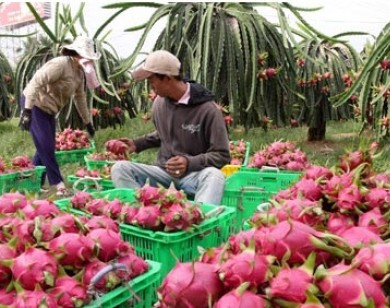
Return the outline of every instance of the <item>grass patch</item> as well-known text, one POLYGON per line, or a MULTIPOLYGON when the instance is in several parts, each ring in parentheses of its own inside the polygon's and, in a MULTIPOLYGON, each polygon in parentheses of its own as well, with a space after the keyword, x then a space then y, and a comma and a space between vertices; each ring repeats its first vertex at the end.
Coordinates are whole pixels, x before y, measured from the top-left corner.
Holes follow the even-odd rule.
MULTIPOLYGON (((251 129, 247 134, 242 130, 237 128, 230 131, 230 139, 233 140, 243 139, 251 143, 251 154, 272 142, 278 140, 289 141, 293 142, 306 153, 312 163, 330 167, 337 163, 339 156, 343 154, 346 150, 356 150, 362 142, 366 143, 374 140, 372 135, 368 131, 359 136, 361 124, 354 121, 347 121, 343 122, 329 122, 327 126, 326 140, 319 142, 307 142, 307 127, 270 129, 266 132, 260 128, 251 129)), ((0 122, 0 136, 1 140, 0 155, 5 158, 11 158, 18 155, 27 155, 31 157, 34 153, 35 149, 30 134, 19 129, 17 125, 19 119, 13 119, 12 121, 0 122)), ((104 129, 97 131, 95 138, 96 147, 98 151, 103 151, 105 142, 110 139, 122 137, 127 137, 132 138, 143 135, 154 130, 151 121, 145 122, 141 117, 133 119, 127 119, 125 125, 121 127, 104 129)), ((375 168, 379 171, 387 171, 390 167, 389 146, 384 146, 382 150, 382 155, 375 160, 375 168)), ((137 156, 137 161, 145 163, 153 163, 156 158, 157 149, 152 149, 141 153, 137 156)), ((61 167, 61 171, 64 177, 73 173, 82 165, 78 164, 69 164, 61 167)))

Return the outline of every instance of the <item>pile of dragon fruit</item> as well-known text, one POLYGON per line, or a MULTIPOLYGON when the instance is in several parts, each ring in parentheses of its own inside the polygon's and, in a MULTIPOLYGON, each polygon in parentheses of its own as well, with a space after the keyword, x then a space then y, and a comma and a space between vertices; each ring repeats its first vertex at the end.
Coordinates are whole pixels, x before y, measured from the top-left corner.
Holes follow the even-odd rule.
POLYGON ((302 171, 306 169, 310 164, 308 161, 307 155, 301 150, 296 148, 295 144, 290 142, 276 141, 267 146, 263 149, 255 152, 251 158, 250 162, 248 163, 248 167, 261 168, 267 166, 277 167, 281 169, 293 171, 302 171))
POLYGON ((247 149, 246 142, 242 139, 241 139, 237 141, 232 141, 229 143, 230 155, 231 159, 230 164, 233 165, 242 165, 244 162, 247 149))
POLYGON ((158 290, 159 300, 158 307, 190 307, 207 307, 209 302, 213 308, 232 307, 283 307, 322 308, 371 307, 382 308, 389 307, 390 295, 389 277, 390 273, 390 232, 388 219, 390 215, 390 178, 388 174, 374 172, 371 152, 359 150, 341 155, 339 164, 331 168, 312 166, 306 171, 300 181, 288 189, 277 194, 270 202, 271 207, 267 211, 256 213, 250 221, 254 227, 230 237, 227 243, 219 247, 207 249, 195 263, 179 263, 166 277, 158 290))
POLYGON ((193 226, 199 224, 204 220, 205 216, 202 210, 198 204, 188 201, 186 194, 182 191, 177 190, 173 184, 168 188, 158 187, 154 187, 148 184, 136 190, 135 197, 135 201, 129 202, 124 202, 117 198, 110 200, 106 198, 93 197, 91 193, 79 191, 69 200, 73 208, 95 215, 105 215, 118 222, 156 231, 162 231, 166 232, 183 230, 184 231, 191 231, 193 226))
POLYGON ((134 253, 133 247, 121 239, 118 223, 106 217, 78 218, 68 213, 60 212, 53 202, 49 200, 28 199, 22 193, 4 193, 0 198, 0 306, 9 307, 82 307, 91 301, 87 289, 95 275, 109 264, 120 263, 125 265, 126 270, 120 271, 114 271, 102 277, 95 285, 96 292, 105 293, 143 273, 148 270, 148 263, 134 253))
POLYGON ((88 134, 84 131, 77 129, 74 130, 70 128, 66 128, 61 132, 57 132, 56 135, 56 150, 63 151, 79 149, 89 148, 90 144, 88 134))
POLYGON ((96 178, 111 179, 110 166, 104 166, 99 170, 89 170, 85 167, 81 167, 76 170, 75 175, 75 176, 83 178, 88 177, 92 178, 96 178))
POLYGON ((0 157, 0 174, 13 173, 13 172, 24 171, 32 169, 36 168, 35 167, 32 163, 30 158, 29 157, 25 155, 20 155, 22 156, 17 156, 12 158, 10 161, 6 161, 4 158, 0 157))

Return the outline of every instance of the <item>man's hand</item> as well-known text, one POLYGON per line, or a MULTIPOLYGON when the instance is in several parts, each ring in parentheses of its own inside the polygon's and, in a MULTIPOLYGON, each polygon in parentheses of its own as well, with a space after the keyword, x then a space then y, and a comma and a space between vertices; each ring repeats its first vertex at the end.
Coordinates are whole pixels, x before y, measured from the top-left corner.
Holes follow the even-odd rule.
POLYGON ((31 124, 32 119, 31 116, 31 109, 24 109, 21 116, 19 124, 20 128, 23 130, 29 131, 31 124))
POLYGON ((136 148, 135 144, 133 140, 128 138, 120 138, 117 140, 119 140, 124 143, 128 146, 128 151, 130 154, 136 152, 136 148))
POLYGON ((174 177, 178 178, 182 176, 186 173, 188 165, 188 163, 187 159, 183 156, 174 156, 167 161, 165 165, 166 171, 173 177, 174 177))
POLYGON ((89 123, 86 125, 86 129, 91 138, 93 138, 95 134, 95 130, 92 124, 93 123, 89 123))

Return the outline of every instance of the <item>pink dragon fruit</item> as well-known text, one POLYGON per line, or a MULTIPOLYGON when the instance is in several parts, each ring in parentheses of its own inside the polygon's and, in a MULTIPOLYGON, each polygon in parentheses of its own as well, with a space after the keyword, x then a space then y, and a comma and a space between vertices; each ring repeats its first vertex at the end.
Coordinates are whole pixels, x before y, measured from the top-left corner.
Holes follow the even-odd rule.
POLYGON ((370 189, 364 197, 364 200, 368 208, 373 209, 373 208, 377 208, 381 209, 384 208, 388 208, 390 204, 390 192, 388 188, 375 187, 375 188, 370 189))
POLYGON ((12 291, 8 291, 4 288, 0 288, 0 306, 2 305, 6 307, 12 307, 15 301, 16 300, 17 294, 14 290, 12 291))
POLYGON ((93 257, 95 244, 91 239, 83 235, 75 233, 64 233, 50 241, 48 244, 48 248, 52 253, 58 260, 60 264, 66 268, 73 269, 80 269, 93 257))
POLYGON ((119 230, 119 225, 117 222, 110 218, 104 215, 100 215, 102 216, 93 216, 86 222, 85 226, 90 230, 92 230, 102 228, 111 230, 114 232, 118 233, 120 229, 119 230))
POLYGON ((35 248, 27 248, 26 251, 15 258, 11 267, 12 273, 16 281, 26 290, 34 290, 38 284, 43 288, 54 285, 58 272, 57 262, 53 256, 46 251, 35 248))
POLYGON ((364 213, 359 216, 358 226, 365 227, 366 227, 374 233, 378 235, 380 235, 387 231, 388 227, 388 223, 387 221, 380 211, 378 207, 364 213))
POLYGON ((145 228, 153 230, 157 230, 161 229, 161 223, 160 210, 158 205, 151 205, 147 206, 144 206, 140 207, 137 213, 132 222, 132 224, 138 225, 145 228))
POLYGON ((48 294, 47 295, 45 291, 39 290, 30 291, 28 290, 23 290, 22 292, 17 294, 16 300, 14 303, 14 307, 19 308, 30 307, 30 308, 34 307, 57 308, 58 308, 58 306, 57 301, 53 295, 48 294))
POLYGON ((86 286, 81 283, 74 278, 69 276, 63 276, 57 278, 54 288, 50 289, 48 293, 58 299, 57 300, 58 305, 65 308, 67 307, 71 308, 76 307, 81 307, 86 304, 88 299, 87 294, 86 286))
POLYGON ((381 308, 387 307, 384 293, 379 282, 361 270, 340 263, 326 270, 322 265, 318 267, 315 274, 316 284, 320 289, 324 295, 324 296, 334 308, 359 307, 369 307, 369 301, 372 301, 372 307, 381 308))
POLYGON ((359 149, 359 150, 351 152, 347 152, 341 156, 340 155, 339 166, 343 171, 348 172, 349 172, 364 164, 365 164, 365 168, 367 172, 372 164, 372 157, 365 151, 359 149))
POLYGON ((136 255, 133 253, 129 253, 116 259, 115 262, 123 264, 125 264, 127 268, 128 272, 124 271, 118 271, 117 273, 118 277, 125 281, 129 281, 134 278, 144 273, 148 270, 149 266, 147 262, 140 257, 136 255))
POLYGON ((276 217, 279 222, 286 220, 291 219, 302 222, 313 227, 323 221, 323 213, 321 203, 317 201, 312 201, 307 199, 295 198, 297 199, 287 200, 276 210, 276 217))
POLYGON ((214 306, 214 308, 227 308, 246 307, 250 307, 263 308, 267 307, 265 300, 261 297, 245 289, 249 286, 249 283, 244 283, 236 289, 229 292, 222 296, 214 306))
POLYGON ((330 179, 333 175, 332 171, 329 168, 321 166, 315 165, 311 165, 310 167, 306 169, 304 173, 303 178, 309 179, 316 180, 320 179, 321 181, 325 181, 330 179))
POLYGON ((50 218, 54 217, 60 213, 59 209, 57 207, 53 202, 54 201, 46 200, 35 200, 28 202, 28 203, 22 210, 25 214, 28 219, 33 219, 38 216, 42 216, 46 218, 50 218))
POLYGON ((91 194, 87 192, 79 191, 75 193, 75 194, 70 200, 72 206, 76 209, 84 209, 87 203, 89 203, 93 198, 91 194))
MULTIPOLYGON (((84 285, 89 286, 93 277, 101 270, 107 266, 108 264, 96 259, 94 259, 88 263, 85 267, 83 271, 82 282, 84 285)), ((104 292, 110 291, 120 284, 121 280, 120 279, 115 272, 112 271, 107 274, 99 281, 95 285, 96 290, 104 292)))
POLYGON ((284 165, 284 169, 292 171, 301 171, 305 169, 306 168, 306 164, 296 161, 291 161, 284 165))
POLYGON ((125 205, 118 199, 116 199, 109 201, 104 207, 104 214, 109 217, 115 220, 119 218, 122 211, 122 207, 125 205))
MULTIPOLYGON (((261 243, 262 253, 266 255, 269 254, 275 256, 280 261, 286 260, 289 265, 294 265, 295 263, 302 264, 312 252, 322 252, 324 251, 346 258, 351 251, 345 251, 337 247, 329 246, 325 244, 325 240, 336 240, 336 237, 332 235, 319 232, 315 230, 311 227, 297 221, 283 221, 269 228, 264 236, 260 239, 261 243)), ((344 249, 348 250, 348 247, 344 249)))
POLYGON ((386 275, 390 273, 390 243, 385 243, 383 244, 377 244, 362 248, 356 255, 352 261, 351 265, 360 269, 376 279, 382 279, 386 275))
POLYGON ((191 226, 190 216, 187 210, 180 204, 176 203, 177 204, 172 204, 166 212, 162 214, 161 218, 161 222, 165 225, 164 227, 164 231, 169 232, 167 231, 180 230, 188 230, 191 226))
POLYGON ((0 213, 14 213, 19 209, 21 209, 27 205, 27 199, 25 196, 18 192, 12 193, 13 192, 9 193, 4 193, 4 194, 0 196, 0 213))
POLYGON ((322 197, 322 193, 321 188, 317 182, 315 180, 303 178, 294 185, 293 188, 297 190, 297 193, 298 197, 302 197, 311 200, 315 201, 320 199, 322 197))
POLYGON ((200 248, 200 254, 199 261, 203 263, 215 264, 219 264, 229 259, 232 254, 230 250, 228 250, 226 246, 219 246, 221 247, 217 247, 205 248, 207 249, 200 248))
POLYGON ((93 215, 101 215, 105 214, 105 210, 106 204, 109 202, 105 199, 93 199, 85 205, 85 210, 92 214, 93 215))
POLYGON ((99 228, 101 229, 95 229, 89 232, 87 237, 96 243, 98 248, 98 259, 104 262, 110 261, 119 256, 124 256, 133 251, 132 247, 129 243, 122 241, 120 234, 111 230, 107 229, 99 228))
POLYGON ((269 271, 269 267, 275 259, 273 256, 268 256, 256 254, 254 248, 247 248, 240 253, 232 256, 225 262, 221 265, 218 271, 220 279, 221 279, 225 287, 232 289, 239 287, 244 282, 249 282, 251 287, 256 288, 268 280, 273 274, 269 271))
POLYGON ((338 234, 347 229, 355 225, 354 221, 352 217, 347 215, 344 215, 338 212, 330 214, 328 219, 327 226, 328 230, 332 233, 338 234))
POLYGON ((184 204, 185 207, 189 214, 191 224, 195 224, 197 225, 201 223, 205 218, 205 216, 199 204, 195 203, 192 203, 188 201, 187 200, 184 204))
POLYGON ((132 224, 132 222, 137 214, 139 209, 139 207, 133 205, 131 206, 124 206, 122 209, 121 218, 120 218, 122 222, 123 222, 126 224, 132 224))
POLYGON ((210 303, 212 305, 219 299, 223 292, 223 286, 221 282, 218 278, 216 267, 214 265, 197 262, 192 263, 177 263, 175 267, 171 270, 165 278, 162 285, 157 289, 159 301, 161 308, 178 307, 208 307, 210 303))
POLYGON ((280 203, 285 200, 293 199, 297 198, 297 191, 291 188, 287 188, 289 189, 280 190, 273 198, 276 202, 280 203))
POLYGON ((151 186, 148 182, 142 187, 137 189, 136 192, 136 199, 145 206, 150 206, 148 205, 156 204, 159 202, 161 195, 161 191, 159 188, 151 186))
POLYGON ((237 254, 241 252, 247 247, 248 247, 251 241, 254 241, 254 236, 256 231, 255 227, 245 231, 242 231, 236 234, 229 237, 228 241, 230 250, 235 254, 237 254))
POLYGON ((322 191, 329 201, 336 201, 340 190, 344 189, 343 188, 351 186, 353 183, 353 174, 351 173, 344 173, 340 175, 335 175, 327 181, 323 187, 322 191))
MULTIPOLYGON (((12 276, 10 268, 0 263, 0 289, 6 285, 11 281, 12 276)), ((16 251, 6 244, 0 244, 0 261, 14 259, 16 256, 16 251)))
POLYGON ((54 238, 56 234, 56 231, 51 222, 46 220, 41 216, 37 216, 34 220, 30 220, 20 221, 16 222, 13 227, 13 236, 18 239, 16 247, 16 251, 20 252, 24 251, 26 246, 32 246, 37 243, 46 242, 54 238))
POLYGON ((384 187, 386 184, 390 183, 390 175, 386 173, 373 173, 369 175, 363 180, 368 188, 384 187))
POLYGON ((351 247, 359 249, 359 248, 377 243, 383 243, 383 241, 379 236, 368 229, 369 228, 363 227, 351 227, 349 228, 344 230, 337 233, 336 234, 338 235, 346 241, 351 247))
POLYGON ((361 208, 363 204, 363 197, 358 187, 354 184, 350 185, 350 186, 343 188, 339 191, 336 203, 341 213, 343 213, 353 211, 358 208, 361 208))
POLYGON ((312 253, 301 267, 295 268, 283 267, 274 278, 271 279, 270 284, 270 288, 266 291, 277 304, 279 299, 281 299, 284 301, 295 303, 304 303, 307 299, 307 291, 316 292, 316 288, 313 284, 314 279, 313 274, 314 264, 316 257, 314 253, 312 253))
POLYGON ((182 203, 187 201, 187 197, 183 190, 177 190, 173 182, 172 182, 168 188, 169 189, 164 189, 160 191, 159 190, 160 196, 159 195, 160 200, 160 204, 162 209, 164 209, 168 210, 171 205, 174 204, 182 204, 182 203))
POLYGON ((62 233, 75 233, 84 232, 85 228, 79 219, 73 215, 68 213, 61 213, 61 214, 51 220, 51 224, 53 225, 55 229, 57 229, 62 233))

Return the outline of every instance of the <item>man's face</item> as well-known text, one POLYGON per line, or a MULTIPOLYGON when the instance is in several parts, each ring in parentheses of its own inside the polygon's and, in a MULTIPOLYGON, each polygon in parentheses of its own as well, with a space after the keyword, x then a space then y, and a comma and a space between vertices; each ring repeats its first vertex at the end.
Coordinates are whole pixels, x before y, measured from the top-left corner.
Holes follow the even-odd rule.
POLYGON ((169 95, 169 78, 165 76, 164 78, 159 78, 154 74, 147 78, 147 79, 150 86, 153 91, 158 95, 162 97, 165 97, 169 95))

